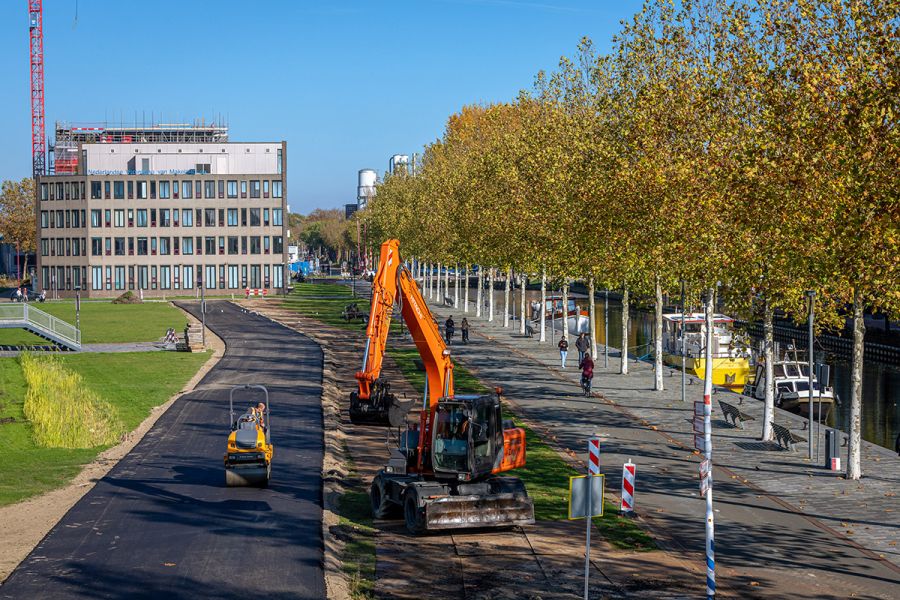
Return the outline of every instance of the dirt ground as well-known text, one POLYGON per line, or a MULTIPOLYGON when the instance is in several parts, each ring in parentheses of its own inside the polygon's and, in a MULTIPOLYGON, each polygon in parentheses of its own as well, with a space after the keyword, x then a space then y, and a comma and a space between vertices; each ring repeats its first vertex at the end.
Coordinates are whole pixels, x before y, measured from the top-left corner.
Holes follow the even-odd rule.
MULTIPOLYGON (((125 435, 119 444, 103 452, 92 462, 85 466, 79 474, 66 486, 18 503, 0 508, 0 554, 0 583, 5 580, 16 567, 32 550, 59 520, 122 458, 130 452, 157 421, 180 396, 193 390, 199 382, 224 354, 225 346, 223 341, 208 331, 207 344, 214 354, 185 385, 183 390, 177 393, 165 403, 153 409, 148 417, 135 429, 125 435)), ((189 321, 197 321, 190 314, 183 313, 189 321)))
MULTIPOLYGON (((581 521, 563 522, 539 522, 532 526, 500 531, 474 531, 417 537, 408 534, 401 521, 376 521, 376 568, 375 597, 392 599, 455 598, 469 600, 517 598, 537 599, 578 598, 583 597, 585 523, 581 521)), ((340 567, 341 543, 333 501, 341 494, 341 479, 348 477, 347 458, 351 458, 361 479, 367 483, 387 459, 389 449, 386 428, 351 425, 346 411, 350 392, 356 387, 354 376, 360 362, 363 335, 325 325, 282 308, 273 300, 242 301, 241 304, 319 341, 325 353, 324 395, 326 427, 326 463, 323 468, 326 487, 326 515, 323 527, 326 543, 326 572, 330 598, 349 598, 349 586, 340 567), (343 456, 345 447, 351 456, 343 456)), ((641 553, 619 551, 611 547, 594 528, 591 547, 591 598, 692 598, 704 595, 704 576, 695 566, 670 552, 659 550, 641 553)), ((385 359, 384 372, 391 380, 393 392, 413 398, 418 396, 389 359, 385 359)), ((560 452, 562 458, 571 461, 572 457, 560 452)))

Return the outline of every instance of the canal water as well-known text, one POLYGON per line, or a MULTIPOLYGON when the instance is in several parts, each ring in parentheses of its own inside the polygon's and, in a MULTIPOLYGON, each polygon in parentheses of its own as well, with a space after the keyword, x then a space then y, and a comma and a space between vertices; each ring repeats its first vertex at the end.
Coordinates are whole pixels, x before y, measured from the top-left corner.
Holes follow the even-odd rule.
MULTIPOLYGON (((864 439, 893 450, 895 441, 900 429, 900 368, 870 360, 864 363, 863 378, 862 435, 864 439)), ((849 427, 850 377, 849 358, 835 355, 826 355, 825 361, 832 366, 831 383, 840 401, 826 422, 830 425, 847 432, 849 427)), ((628 337, 629 356, 643 357, 652 354, 653 314, 631 309, 628 337)), ((609 347, 622 348, 622 305, 619 301, 609 300, 609 347)), ((606 343, 604 331, 604 302, 601 294, 595 305, 597 338, 598 344, 606 343)), ((558 339, 561 333, 561 323, 557 321, 552 331, 548 320, 548 338, 558 339)), ((495 310, 502 315, 503 307, 503 291, 495 291, 495 310)), ((526 307, 533 301, 540 301, 540 291, 526 290, 526 307)), ((517 289, 511 298, 516 316, 519 311, 519 293, 517 289)), ((583 296, 575 298, 578 304, 587 310, 587 298, 583 296)), ((602 365, 602 353, 597 364, 602 365)))

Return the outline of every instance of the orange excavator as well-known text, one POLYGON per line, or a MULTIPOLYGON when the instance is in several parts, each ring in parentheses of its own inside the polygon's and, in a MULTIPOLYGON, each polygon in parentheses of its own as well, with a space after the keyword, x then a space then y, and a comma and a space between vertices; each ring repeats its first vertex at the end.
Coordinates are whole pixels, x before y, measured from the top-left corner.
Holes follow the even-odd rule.
POLYGON ((453 366, 448 349, 411 273, 401 262, 398 240, 388 240, 382 246, 379 268, 373 281, 371 309, 363 370, 356 374, 360 389, 351 399, 351 410, 363 415, 384 415, 392 426, 399 428, 388 462, 375 477, 369 490, 374 517, 381 519, 390 518, 401 511, 408 531, 417 534, 432 530, 534 524, 533 502, 520 479, 499 474, 525 465, 525 431, 502 418, 500 388, 490 395, 454 395, 453 366), (388 385, 380 380, 380 371, 395 301, 425 366, 426 376, 424 400, 418 423, 402 429, 409 408, 390 394, 388 385))

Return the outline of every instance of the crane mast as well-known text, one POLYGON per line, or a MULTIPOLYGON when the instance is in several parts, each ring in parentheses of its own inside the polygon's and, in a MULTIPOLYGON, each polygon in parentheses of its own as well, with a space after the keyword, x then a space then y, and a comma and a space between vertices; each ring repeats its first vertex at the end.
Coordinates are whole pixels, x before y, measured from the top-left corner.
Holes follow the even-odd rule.
POLYGON ((31 102, 33 175, 35 177, 45 174, 46 164, 45 110, 44 103, 44 61, 42 15, 42 0, 28 0, 30 49, 31 102))

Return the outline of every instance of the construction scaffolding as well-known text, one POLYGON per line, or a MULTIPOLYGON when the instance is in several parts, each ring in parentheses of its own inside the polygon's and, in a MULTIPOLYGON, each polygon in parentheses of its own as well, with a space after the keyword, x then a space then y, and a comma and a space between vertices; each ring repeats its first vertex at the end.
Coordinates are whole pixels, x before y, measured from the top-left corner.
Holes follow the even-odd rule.
POLYGON ((214 123, 207 124, 200 120, 193 123, 161 123, 153 125, 111 125, 107 123, 86 123, 76 124, 56 122, 55 131, 55 140, 49 145, 52 156, 50 163, 50 173, 61 174, 73 174, 77 172, 78 158, 78 145, 82 143, 224 143, 228 141, 228 126, 214 123))

